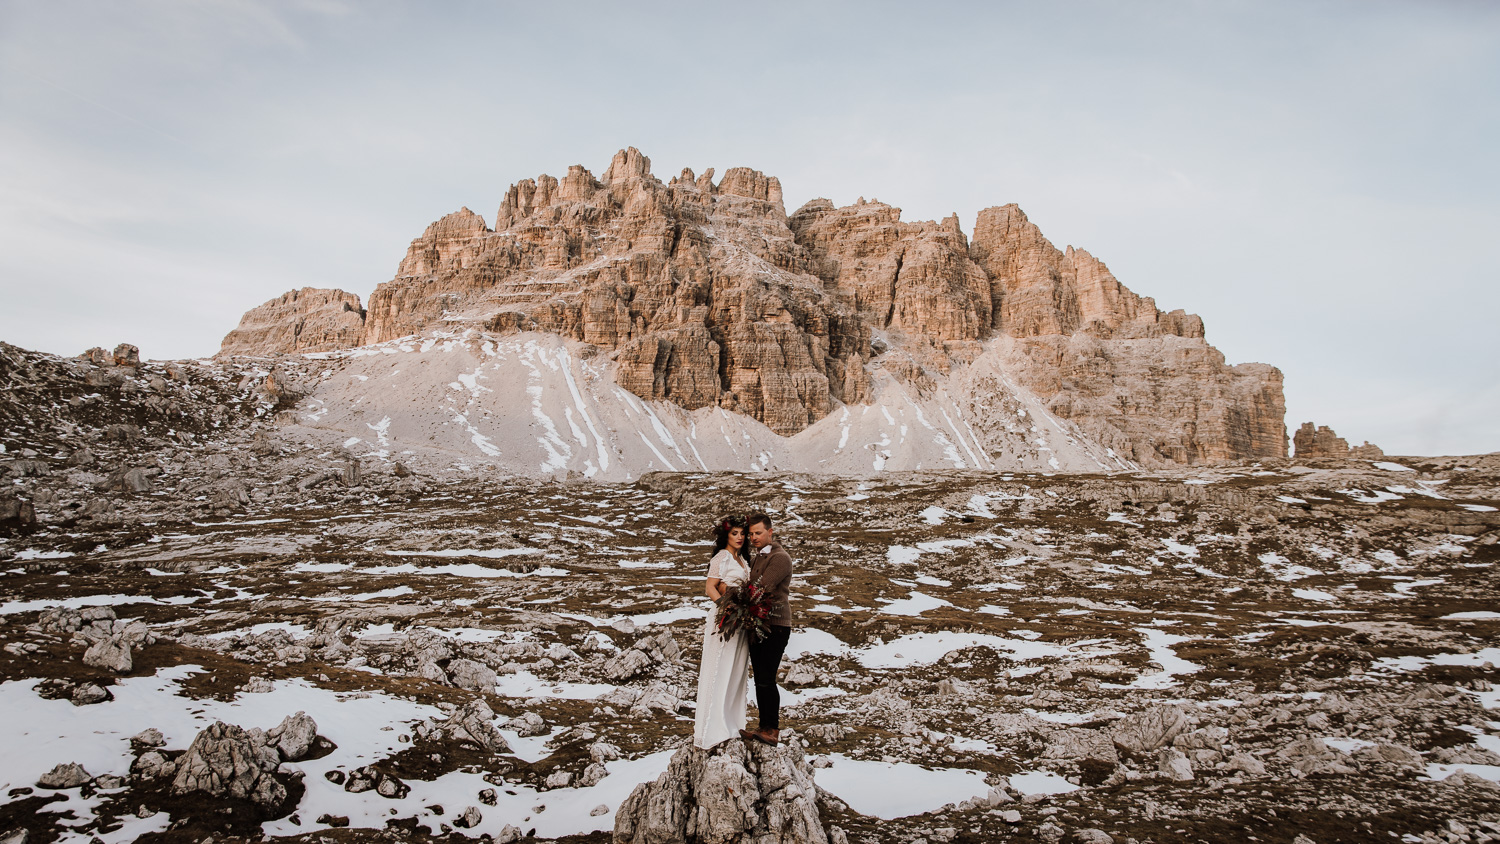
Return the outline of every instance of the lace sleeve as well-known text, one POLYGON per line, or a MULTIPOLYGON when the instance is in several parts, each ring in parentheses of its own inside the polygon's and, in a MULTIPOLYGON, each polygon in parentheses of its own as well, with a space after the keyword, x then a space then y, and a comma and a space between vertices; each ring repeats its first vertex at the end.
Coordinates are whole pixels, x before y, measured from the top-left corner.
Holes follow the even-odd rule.
POLYGON ((723 553, 721 550, 713 556, 710 562, 707 574, 707 578, 717 579, 721 577, 720 568, 720 559, 723 553))

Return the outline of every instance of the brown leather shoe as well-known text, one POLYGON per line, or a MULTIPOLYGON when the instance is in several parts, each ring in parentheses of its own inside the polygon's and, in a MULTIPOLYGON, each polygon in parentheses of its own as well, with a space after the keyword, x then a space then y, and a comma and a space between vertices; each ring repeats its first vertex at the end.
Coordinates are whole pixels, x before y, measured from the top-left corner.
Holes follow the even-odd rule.
POLYGON ((777 731, 755 731, 750 734, 753 739, 769 746, 775 746, 779 745, 779 730, 777 731))

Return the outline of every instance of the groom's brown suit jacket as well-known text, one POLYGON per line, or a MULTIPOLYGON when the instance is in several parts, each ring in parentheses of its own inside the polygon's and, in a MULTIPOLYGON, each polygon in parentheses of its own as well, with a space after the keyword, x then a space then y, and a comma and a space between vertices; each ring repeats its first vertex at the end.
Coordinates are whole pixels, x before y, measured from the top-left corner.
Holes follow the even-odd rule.
POLYGON ((760 585, 767 590, 770 600, 779 603, 779 607, 769 620, 772 625, 791 627, 792 623, 789 601, 793 570, 793 565, 790 556, 778 542, 774 541, 763 548, 757 550, 752 559, 750 578, 752 582, 759 580, 760 585))

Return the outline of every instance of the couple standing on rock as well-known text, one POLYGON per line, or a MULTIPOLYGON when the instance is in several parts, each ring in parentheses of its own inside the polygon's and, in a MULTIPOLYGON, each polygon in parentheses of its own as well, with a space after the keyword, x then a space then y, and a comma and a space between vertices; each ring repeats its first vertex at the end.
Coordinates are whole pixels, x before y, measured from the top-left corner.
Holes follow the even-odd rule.
POLYGON ((705 624, 693 746, 706 750, 736 736, 774 746, 779 743, 779 690, 775 679, 791 632, 789 593, 793 571, 791 557, 773 537, 772 521, 765 513, 725 517, 715 528, 715 548, 709 566, 704 592, 720 605, 734 592, 758 585, 771 609, 763 639, 744 629, 725 639, 718 630, 717 608, 710 611, 705 624), (745 730, 747 676, 753 666, 760 729, 745 730))

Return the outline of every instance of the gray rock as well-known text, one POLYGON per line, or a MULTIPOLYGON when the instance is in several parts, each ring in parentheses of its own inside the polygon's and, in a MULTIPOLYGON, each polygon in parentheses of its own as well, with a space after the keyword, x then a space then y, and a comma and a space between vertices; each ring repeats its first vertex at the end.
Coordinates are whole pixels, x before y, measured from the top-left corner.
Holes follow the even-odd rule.
POLYGON ((1073 840, 1086 844, 1114 844, 1114 838, 1102 830, 1095 828, 1087 828, 1083 829, 1075 830, 1073 834, 1073 840))
POLYGON ((609 812, 609 808, 607 804, 600 804, 592 809, 589 815, 595 817, 604 815, 609 812))
POLYGON ((149 728, 142 731, 131 738, 131 741, 146 747, 160 747, 165 745, 165 739, 162 733, 157 728, 149 728))
POLYGON ((418 664, 415 674, 417 676, 435 683, 446 684, 450 683, 450 679, 446 671, 434 661, 423 661, 418 664))
POLYGON ((479 691, 494 691, 498 679, 495 671, 483 664, 469 659, 456 659, 450 662, 447 669, 450 681, 453 685, 462 688, 479 691))
POLYGON ((792 665, 782 677, 782 683, 789 686, 805 686, 814 684, 818 682, 818 676, 808 665, 792 665))
POLYGON ((531 737, 544 735, 550 732, 550 728, 540 716, 532 711, 511 719, 506 727, 516 732, 519 737, 531 737))
POLYGON ((267 738, 279 750, 281 757, 287 761, 298 761, 304 758, 313 746, 316 739, 317 726, 315 720, 300 711, 287 717, 276 727, 267 733, 267 738))
POLYGON ((631 704, 631 713, 642 716, 649 716, 652 710, 658 710, 668 713, 675 713, 682 705, 682 701, 671 687, 661 681, 654 681, 646 686, 641 692, 640 696, 631 704))
POLYGON ((217 721, 197 735, 184 755, 178 760, 177 772, 172 785, 173 793, 201 792, 217 796, 225 795, 248 800, 267 808, 280 806, 288 797, 284 786, 273 776, 281 762, 279 753, 268 743, 264 734, 217 721))
POLYGON ((1228 739, 1228 732, 1226 728, 1218 726, 1208 727, 1180 734, 1173 740, 1172 745, 1180 750, 1210 750, 1217 751, 1221 750, 1228 739))
POLYGON ((478 826, 482 820, 482 815, 479 809, 473 806, 469 806, 458 816, 453 821, 453 826, 460 828, 472 828, 478 826))
POLYGON ((595 762, 588 765, 581 775, 578 783, 580 787, 591 787, 597 784, 609 775, 605 765, 595 762))
POLYGON ((1194 780, 1194 774, 1191 764, 1185 755, 1179 750, 1175 748, 1163 748, 1158 751, 1156 762, 1158 771, 1168 776, 1175 781, 1184 782, 1194 780))
POLYGON ((1153 751, 1171 742, 1175 737, 1188 729, 1190 725, 1186 713, 1180 707, 1173 705, 1158 705, 1118 720, 1110 729, 1113 742, 1122 748, 1138 753, 1153 751))
POLYGON ((169 778, 174 776, 176 771, 176 764, 163 753, 157 750, 149 750, 141 755, 132 763, 131 770, 132 775, 138 779, 145 780, 156 780, 169 778))
POLYGON ((560 788, 569 786, 572 782, 573 776, 572 772, 562 771, 555 771, 544 780, 548 788, 560 788))
POLYGON ((127 673, 133 669, 132 651, 129 642, 120 636, 113 636, 96 642, 87 649, 83 657, 83 664, 106 669, 116 673, 127 673))
POLYGON ((599 763, 615 760, 621 758, 620 750, 615 746, 602 740, 599 740, 590 745, 589 752, 590 758, 599 763))
POLYGON ((628 649, 621 652, 606 662, 603 671, 608 678, 617 682, 622 682, 638 676, 662 664, 677 662, 681 655, 681 651, 670 631, 665 630, 653 635, 641 637, 628 649))
POLYGON ((92 776, 79 763, 67 763, 58 765, 40 777, 37 782, 38 786, 51 789, 67 789, 81 786, 91 780, 92 776))
POLYGON ((522 830, 513 825, 507 824, 502 829, 494 838, 495 844, 510 844, 523 838, 525 834, 522 830))
POLYGON ((1246 753, 1237 753, 1230 758, 1228 764, 1229 770, 1238 770, 1250 776, 1264 776, 1266 772, 1264 763, 1256 757, 1246 753))
POLYGON ((1323 758, 1329 756, 1334 752, 1318 737, 1307 737, 1293 742, 1283 747, 1277 755, 1283 758, 1297 759, 1302 758, 1323 758))
POLYGON ((0 836, 0 844, 28 844, 29 840, 29 831, 25 828, 19 828, 7 832, 0 836))
POLYGON ((1425 761, 1420 753, 1406 746, 1397 744, 1378 744, 1373 746, 1360 749, 1354 755, 1356 760, 1367 763, 1396 765, 1402 767, 1422 767, 1425 761))
POLYGON ((118 513, 112 500, 101 498, 96 498, 88 502, 79 512, 79 517, 92 520, 101 524, 119 524, 123 519, 118 513))
POLYGON ((70 701, 75 705, 80 706, 100 703, 112 699, 112 694, 100 685, 92 683, 88 683, 77 686, 73 689, 70 696, 70 701))
POLYGON ((109 488, 115 491, 141 493, 149 491, 150 487, 150 476, 145 468, 138 467, 118 470, 111 475, 108 481, 109 488))
POLYGON ((381 773, 375 787, 376 793, 388 799, 404 799, 411 789, 405 783, 395 776, 381 773))
POLYGON ((511 752, 509 744, 494 725, 495 715, 483 698, 477 698, 456 710, 444 721, 428 722, 428 726, 435 734, 448 736, 457 741, 467 741, 493 753, 507 754, 511 752))
POLYGON ((361 793, 372 790, 376 787, 381 775, 377 770, 370 766, 363 766, 350 772, 343 783, 343 790, 349 793, 361 793))
POLYGON ((1043 753, 1043 758, 1063 760, 1092 760, 1105 762, 1112 765, 1118 764, 1119 758, 1114 743, 1109 735, 1102 731, 1080 728, 1058 730, 1050 737, 1049 742, 1043 753))
POLYGON ((1434 761, 1444 764, 1500 766, 1500 756, 1486 749, 1472 745, 1459 746, 1437 749, 1432 753, 1434 761))
POLYGON ((966 697, 975 695, 978 691, 974 685, 961 679, 953 678, 948 678, 939 682, 936 689, 937 694, 944 697, 966 697))
POLYGON ((208 498, 210 508, 217 511, 231 511, 243 509, 250 504, 250 498, 249 491, 242 480, 232 478, 217 482, 209 491, 208 498))
POLYGON ((603 667, 604 675, 614 682, 623 682, 635 677, 649 670, 654 664, 648 654, 642 651, 633 649, 623 651, 606 662, 603 667))
POLYGON ((708 751, 686 746, 674 754, 666 771, 654 781, 638 785, 616 811, 613 840, 619 844, 663 844, 693 840, 736 844, 762 841, 789 844, 828 844, 818 815, 816 786, 802 746, 795 736, 789 736, 776 748, 730 740, 708 751))

